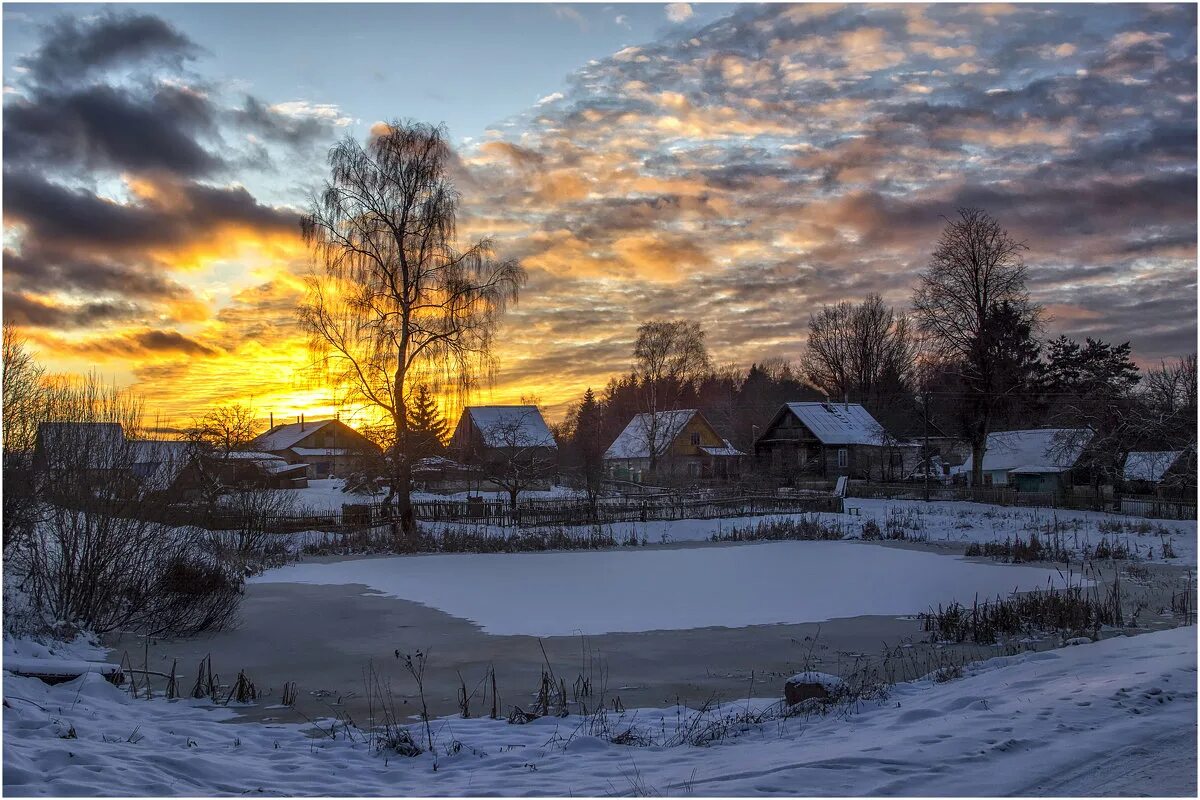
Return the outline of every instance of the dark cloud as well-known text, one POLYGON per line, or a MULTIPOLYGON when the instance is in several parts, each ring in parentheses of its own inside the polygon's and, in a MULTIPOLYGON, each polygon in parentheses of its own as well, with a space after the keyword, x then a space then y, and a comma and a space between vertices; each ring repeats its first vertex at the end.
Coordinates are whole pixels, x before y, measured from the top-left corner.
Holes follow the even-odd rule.
POLYGON ((170 86, 159 86, 147 94, 111 86, 98 85, 58 94, 38 94, 32 99, 18 98, 5 105, 4 143, 6 164, 46 165, 58 170, 75 166, 91 170, 164 171, 181 176, 196 177, 212 174, 224 165, 224 159, 205 148, 199 140, 215 136, 214 110, 210 102, 194 92, 170 86))
POLYGON ((220 351, 173 330, 144 329, 117 335, 84 340, 71 345, 71 349, 80 354, 95 356, 125 358, 134 358, 161 355, 179 355, 189 357, 213 357, 219 355, 220 351))
POLYGON ((42 45, 31 55, 18 59, 18 63, 29 71, 31 78, 39 84, 49 86, 77 82, 101 70, 132 64, 152 64, 180 68, 184 62, 198 54, 199 48, 186 36, 160 18, 153 15, 111 11, 87 21, 68 16, 61 17, 44 29, 42 45))
POLYGON ((298 230, 298 214, 293 211, 262 205, 243 187, 218 187, 194 183, 165 183, 153 186, 159 194, 137 202, 121 203, 104 198, 84 189, 71 189, 32 173, 5 171, 4 209, 7 219, 24 227, 26 240, 32 243, 34 252, 94 247, 109 251, 135 251, 200 243, 217 233, 222 226, 241 226, 261 232, 293 232, 298 230))
POLYGON ((60 329, 85 329, 110 323, 133 320, 145 313, 145 309, 127 301, 98 301, 86 302, 76 305, 59 305, 25 294, 6 290, 3 294, 3 311, 6 322, 19 326, 60 329))

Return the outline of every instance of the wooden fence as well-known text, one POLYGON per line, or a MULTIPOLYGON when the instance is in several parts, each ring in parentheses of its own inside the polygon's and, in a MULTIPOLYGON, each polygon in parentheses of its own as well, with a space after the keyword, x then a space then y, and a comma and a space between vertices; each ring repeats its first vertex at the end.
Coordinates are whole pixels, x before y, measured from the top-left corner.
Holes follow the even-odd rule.
MULTIPOLYGON (((628 522, 715 518, 775 514, 842 511, 842 499, 832 495, 793 497, 776 496, 722 495, 715 493, 698 493, 668 497, 600 498, 595 503, 584 500, 529 500, 512 509, 507 502, 495 500, 458 501, 422 501, 413 504, 414 514, 419 521, 530 527, 541 526, 574 526, 628 522)), ((345 532, 388 524, 396 520, 394 507, 347 504, 340 511, 317 515, 271 516, 252 520, 244 515, 176 507, 164 522, 195 525, 212 530, 239 530, 253 523, 257 529, 280 533, 307 531, 345 532)))
MULTIPOLYGON (((1044 492, 1022 492, 1010 487, 976 487, 936 484, 929 487, 929 499, 936 501, 965 501, 1008 506, 1043 507, 1099 511, 1165 519, 1197 519, 1197 505, 1194 500, 1122 495, 1111 496, 1044 492)), ((889 484, 852 482, 847 487, 847 497, 870 499, 898 499, 925 500, 924 484, 916 483, 889 484)))

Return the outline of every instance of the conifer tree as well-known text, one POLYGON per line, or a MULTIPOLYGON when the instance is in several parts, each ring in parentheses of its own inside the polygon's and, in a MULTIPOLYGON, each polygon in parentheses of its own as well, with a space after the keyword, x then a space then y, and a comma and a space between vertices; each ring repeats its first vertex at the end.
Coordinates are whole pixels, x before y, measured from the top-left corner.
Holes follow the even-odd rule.
POLYGON ((449 432, 449 426, 439 410, 432 392, 426 384, 419 384, 409 405, 409 438, 412 456, 416 459, 439 454, 443 451, 449 432))

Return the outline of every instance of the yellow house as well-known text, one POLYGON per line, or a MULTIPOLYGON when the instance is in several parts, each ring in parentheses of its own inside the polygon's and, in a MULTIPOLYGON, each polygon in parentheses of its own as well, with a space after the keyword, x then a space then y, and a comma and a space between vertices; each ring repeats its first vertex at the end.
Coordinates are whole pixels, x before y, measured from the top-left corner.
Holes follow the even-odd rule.
POLYGON ((743 453, 721 436, 698 409, 685 409, 664 412, 639 414, 633 417, 622 432, 607 449, 604 458, 606 474, 615 479, 641 482, 652 472, 658 477, 705 479, 728 479, 739 477, 743 453))

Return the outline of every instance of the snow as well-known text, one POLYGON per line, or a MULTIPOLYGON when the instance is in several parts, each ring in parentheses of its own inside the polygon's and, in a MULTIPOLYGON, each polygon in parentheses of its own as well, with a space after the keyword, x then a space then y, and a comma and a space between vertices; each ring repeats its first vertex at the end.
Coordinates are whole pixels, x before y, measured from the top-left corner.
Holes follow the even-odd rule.
POLYGON ((326 419, 278 425, 255 438, 251 444, 259 450, 272 451, 286 450, 297 444, 326 425, 336 420, 326 419))
POLYGON ((837 676, 826 673, 814 671, 805 671, 792 676, 785 682, 789 684, 812 684, 819 685, 832 695, 839 694, 848 688, 846 681, 837 676))
MULTIPOLYGON (((1077 461, 1090 436, 1085 432, 1078 432, 1067 429, 1038 429, 989 433, 983 463, 983 471, 1013 471, 1034 472, 1041 466, 1041 471, 1058 472, 1068 468, 1077 461), (1055 452, 1055 437, 1059 434, 1080 434, 1071 436, 1070 447, 1062 447, 1060 452, 1055 452)), ((962 466, 954 471, 968 474, 972 471, 973 457, 969 456, 962 466)))
POLYGON ((1128 454, 1124 466, 1124 479, 1128 481, 1133 480, 1156 482, 1160 480, 1166 472, 1182 456, 1182 451, 1159 451, 1155 452, 1132 452, 1128 454))
MULTIPOLYGON (((963 678, 940 683, 928 678, 892 687, 886 698, 861 702, 846 715, 808 716, 734 727, 733 736, 706 746, 626 747, 589 735, 588 717, 543 718, 522 726, 484 718, 432 720, 438 756, 409 758, 373 752, 358 729, 337 725, 334 737, 312 734, 312 725, 234 721, 237 712, 195 700, 135 700, 93 674, 53 687, 32 679, 5 677, 3 789, 7 795, 110 795, 143 796, 232 794, 598 796, 645 794, 712 796, 789 795, 1113 795, 1194 796, 1196 792, 1196 631, 1195 626, 1044 652, 998 658, 965 667, 963 678)), ((610 729, 673 733, 692 722, 692 712, 670 706, 609 715, 610 729)), ((708 718, 767 707, 771 700, 741 700, 708 713, 708 718)), ((419 738, 423 728, 415 720, 409 729, 419 738)))
POLYGON ((651 428, 655 426, 655 455, 662 455, 679 434, 699 411, 692 409, 685 409, 650 413, 640 413, 634 416, 605 452, 604 459, 644 459, 650 457, 650 438, 651 428))
POLYGON ((787 408, 825 445, 857 444, 862 445, 881 445, 886 435, 883 428, 861 404, 810 402, 786 403, 787 408))
POLYGON ((716 457, 732 457, 745 456, 746 454, 734 447, 728 439, 723 439, 723 447, 715 447, 701 446, 700 449, 708 455, 716 457))
POLYGON ((251 582, 365 586, 372 591, 421 603, 470 621, 492 635, 560 636, 809 622, 863 615, 908 615, 956 600, 964 602, 1052 585, 1062 586, 1067 579, 1055 568, 997 565, 930 553, 854 542, 786 541, 719 547, 498 554, 458 554, 381 557, 325 563, 300 563, 266 571, 251 582), (911 580, 896 580, 898 575, 920 576, 911 580))
POLYGON ((526 405, 524 406, 474 406, 466 408, 464 413, 469 414, 472 421, 482 436, 486 447, 558 447, 555 440, 536 406, 526 405))
MULTIPOLYGON (((845 498, 845 508, 857 508, 861 516, 831 513, 769 515, 711 519, 616 523, 603 528, 620 542, 632 534, 652 544, 709 542, 715 534, 728 533, 732 528, 746 529, 775 520, 817 519, 829 525, 841 525, 846 538, 859 538, 863 524, 872 519, 884 529, 890 515, 898 515, 908 526, 906 533, 934 544, 962 546, 1006 541, 1018 536, 1027 541, 1032 531, 1044 538, 1048 531, 1059 530, 1064 548, 1078 556, 1105 537, 1123 542, 1140 558, 1147 561, 1152 548, 1155 562, 1195 565, 1197 558, 1197 522, 1193 520, 1160 520, 1103 512, 1035 507, 1014 507, 958 501, 934 501, 845 498), (1164 560, 1160 554, 1163 540, 1170 542, 1177 558, 1164 560)), ((468 526, 478 532, 505 533, 503 528, 466 522, 422 523, 434 530, 468 526)), ((586 537, 592 526, 566 527, 564 531, 586 537)))
POLYGON ((318 513, 339 513, 345 504, 367 504, 381 502, 386 493, 368 494, 359 494, 342 491, 345 484, 344 479, 329 478, 308 480, 308 486, 303 488, 278 490, 294 498, 297 509, 305 509, 318 513))

